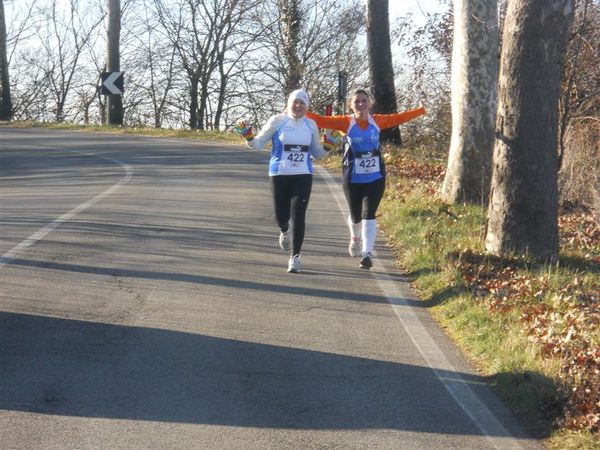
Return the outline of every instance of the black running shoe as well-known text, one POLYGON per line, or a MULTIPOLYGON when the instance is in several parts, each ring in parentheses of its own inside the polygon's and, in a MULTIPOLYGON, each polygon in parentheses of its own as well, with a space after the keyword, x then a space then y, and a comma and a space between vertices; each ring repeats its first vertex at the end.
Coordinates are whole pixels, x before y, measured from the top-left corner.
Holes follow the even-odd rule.
POLYGON ((372 262, 370 253, 366 255, 360 260, 360 262, 359 267, 365 269, 369 269, 371 268, 373 264, 372 262))

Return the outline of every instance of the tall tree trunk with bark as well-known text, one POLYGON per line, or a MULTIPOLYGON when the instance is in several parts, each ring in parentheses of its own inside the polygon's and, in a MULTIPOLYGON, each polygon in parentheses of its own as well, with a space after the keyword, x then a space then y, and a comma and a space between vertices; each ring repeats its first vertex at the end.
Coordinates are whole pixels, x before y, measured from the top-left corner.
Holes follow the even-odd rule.
MULTIPOLYGON (((373 112, 383 114, 397 112, 397 106, 394 82, 394 76, 389 27, 389 0, 368 0, 366 13, 367 17, 367 39, 369 58, 370 76, 374 101, 373 112)), ((388 130, 383 130, 381 134, 382 142, 388 142, 401 145, 400 130, 396 127, 388 130)))
POLYGON ((573 16, 573 0, 511 0, 508 5, 504 29, 499 81, 499 92, 493 174, 486 237, 486 250, 497 255, 526 255, 540 260, 551 261, 557 259, 559 250, 557 217, 558 213, 557 173, 558 169, 557 144, 558 110, 561 76, 570 26, 573 16))
POLYGON ((216 108, 214 116, 214 124, 213 122, 214 129, 219 130, 221 122, 221 117, 223 113, 225 102, 225 95, 227 91, 228 76, 223 65, 223 55, 219 59, 219 91, 216 108))
POLYGON ((446 174, 442 189, 442 197, 449 203, 468 203, 486 205, 488 200, 494 144, 494 132, 497 101, 497 81, 499 42, 497 0, 454 0, 454 31, 452 65, 452 133, 446 174))
POLYGON ((12 119, 12 104, 10 87, 8 62, 7 53, 7 46, 6 25, 4 7, 4 0, 0 0, 0 120, 9 121, 12 119))
POLYGON ((302 21, 302 15, 300 8, 299 0, 278 0, 281 21, 281 25, 283 40, 283 52, 287 65, 287 71, 285 79, 285 93, 286 97, 293 90, 300 88, 300 84, 303 74, 303 68, 298 54, 298 50, 302 21))
POLYGON ((198 112, 199 106, 199 75, 196 73, 192 73, 189 75, 190 83, 190 107, 189 105, 190 118, 189 123, 190 129, 195 130, 199 128, 198 112))
MULTIPOLYGON (((121 17, 121 11, 120 0, 108 0, 108 26, 107 43, 108 47, 107 52, 107 72, 120 72, 120 39, 121 17)), ((107 123, 110 125, 123 125, 123 107, 121 95, 108 95, 106 104, 107 110, 107 123)))

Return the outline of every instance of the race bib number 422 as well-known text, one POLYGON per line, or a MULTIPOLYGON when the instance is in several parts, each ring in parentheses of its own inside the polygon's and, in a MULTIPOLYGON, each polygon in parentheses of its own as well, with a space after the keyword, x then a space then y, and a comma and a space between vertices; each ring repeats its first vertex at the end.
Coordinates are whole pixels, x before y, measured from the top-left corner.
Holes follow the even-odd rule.
POLYGON ((286 161, 286 166, 296 168, 305 167, 308 159, 309 153, 309 147, 304 145, 285 145, 282 159, 286 161))
POLYGON ((378 154, 377 156, 361 157, 357 157, 355 160, 355 172, 358 174, 363 174, 376 173, 380 171, 380 160, 378 154))

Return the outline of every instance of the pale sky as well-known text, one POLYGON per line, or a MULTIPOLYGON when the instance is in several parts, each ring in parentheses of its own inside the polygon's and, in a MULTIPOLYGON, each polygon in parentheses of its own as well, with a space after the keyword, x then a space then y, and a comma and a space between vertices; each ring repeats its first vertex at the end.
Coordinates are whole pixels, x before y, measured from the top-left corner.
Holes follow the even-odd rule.
POLYGON ((389 4, 390 22, 392 22, 396 16, 400 16, 412 11, 415 21, 425 21, 425 13, 434 13, 442 10, 438 0, 389 0, 389 4))

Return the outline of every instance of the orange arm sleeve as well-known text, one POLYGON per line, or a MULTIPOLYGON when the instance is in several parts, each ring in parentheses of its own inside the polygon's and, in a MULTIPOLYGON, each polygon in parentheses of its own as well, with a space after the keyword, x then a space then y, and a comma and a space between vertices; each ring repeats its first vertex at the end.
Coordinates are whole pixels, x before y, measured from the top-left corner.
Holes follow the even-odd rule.
POLYGON ((424 106, 416 109, 406 111, 398 113, 388 114, 374 114, 373 117, 380 129, 392 128, 401 124, 409 121, 426 113, 424 106))
POLYGON ((348 129, 350 122, 350 117, 342 115, 336 116, 324 116, 313 113, 309 111, 306 115, 310 119, 314 120, 319 128, 337 130, 341 131, 345 133, 348 129))

